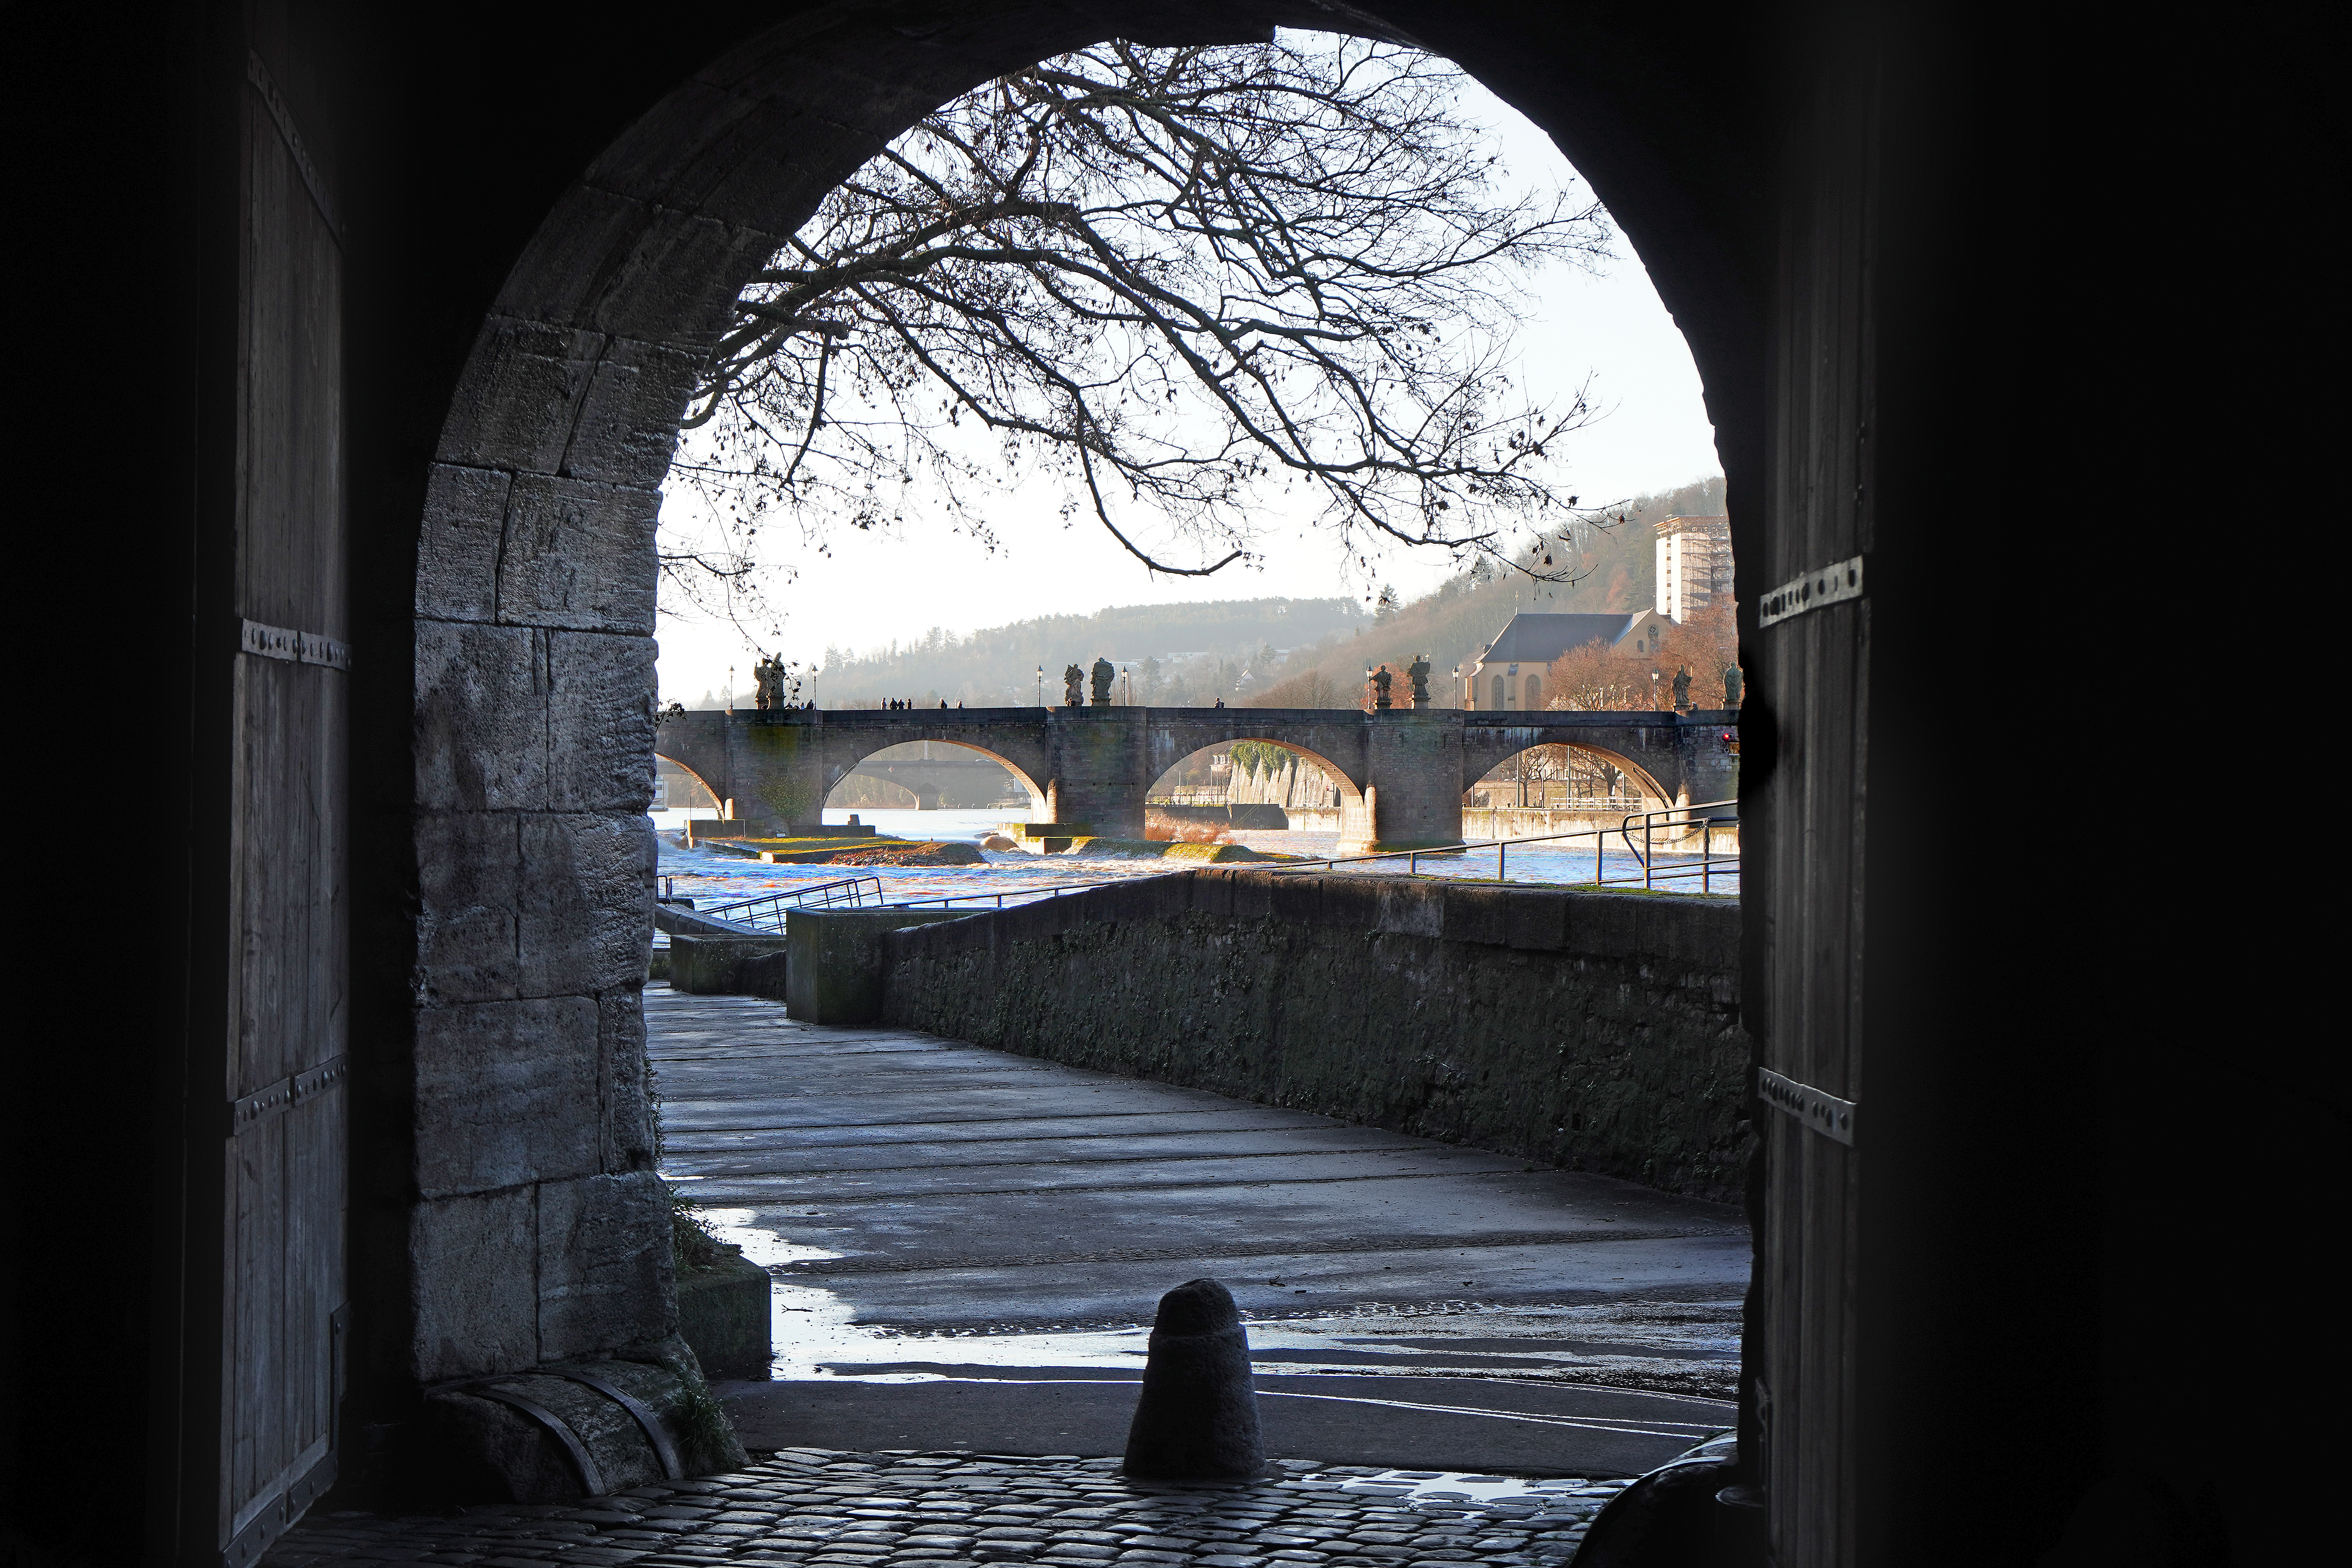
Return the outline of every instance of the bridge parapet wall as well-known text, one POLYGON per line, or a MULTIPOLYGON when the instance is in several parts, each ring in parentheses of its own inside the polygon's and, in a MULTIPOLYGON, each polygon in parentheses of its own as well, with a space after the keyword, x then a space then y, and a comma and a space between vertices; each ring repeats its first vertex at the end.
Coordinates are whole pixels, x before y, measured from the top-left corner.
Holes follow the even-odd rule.
POLYGON ((1120 884, 887 937, 882 1005, 887 1021, 1054 1060, 1307 1110, 1725 1202, 1739 1201, 1748 1148, 1747 1043, 1739 1016, 1739 906, 1736 900, 1453 884, 1395 878, 1213 869, 1120 884))

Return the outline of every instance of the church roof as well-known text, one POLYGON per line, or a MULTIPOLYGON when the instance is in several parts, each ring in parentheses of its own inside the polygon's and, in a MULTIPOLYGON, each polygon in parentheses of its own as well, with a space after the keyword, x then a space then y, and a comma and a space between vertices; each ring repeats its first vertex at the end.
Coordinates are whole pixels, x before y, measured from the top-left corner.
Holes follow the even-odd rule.
POLYGON ((1640 612, 1607 614, 1526 613, 1517 614, 1480 658, 1479 663, 1549 664, 1566 652, 1598 639, 1606 647, 1614 646, 1640 612))

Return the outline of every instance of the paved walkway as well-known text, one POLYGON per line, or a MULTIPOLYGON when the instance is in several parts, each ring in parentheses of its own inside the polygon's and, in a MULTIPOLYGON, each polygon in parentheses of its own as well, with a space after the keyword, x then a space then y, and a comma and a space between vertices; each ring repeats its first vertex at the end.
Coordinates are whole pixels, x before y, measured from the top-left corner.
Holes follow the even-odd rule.
POLYGON ((439 1517, 313 1516, 269 1550, 262 1568, 367 1568, 390 1563, 482 1564, 486 1568, 705 1568, 738 1563, 761 1568, 1031 1563, 1073 1568, 1116 1562, 1148 1568, 1465 1568, 1465 1563, 1513 1568, 1556 1563, 1573 1553, 1587 1521, 1622 1483, 1574 1480, 1497 1489, 1491 1479, 1398 1478, 1358 1468, 1286 1464, 1280 1479, 1229 1487, 1179 1487, 1124 1481, 1110 1460, 841 1452, 784 1450, 740 1474, 640 1489, 570 1506, 490 1505, 439 1517))
POLYGON ((651 1047, 665 1103, 666 1169, 777 1278, 778 1381, 720 1386, 747 1446, 1116 1455, 1122 1447, 1149 1321, 1161 1291, 1203 1274, 1226 1282, 1248 1316, 1270 1452, 1328 1463, 1598 1476, 1638 1474, 1728 1424, 1748 1241, 1735 1211, 1608 1180, 1195 1091, 1113 1077, 899 1030, 812 1027, 761 999, 688 996, 657 984, 646 991, 651 1047))

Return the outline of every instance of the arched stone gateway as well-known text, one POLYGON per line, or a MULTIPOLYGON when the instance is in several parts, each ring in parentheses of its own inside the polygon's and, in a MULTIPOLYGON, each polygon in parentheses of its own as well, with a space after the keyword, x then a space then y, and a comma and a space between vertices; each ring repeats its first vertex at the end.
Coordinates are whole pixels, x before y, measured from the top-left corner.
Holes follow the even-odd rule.
MULTIPOLYGON (((1948 761, 1969 697, 2047 684, 2046 606, 1987 586, 1983 498, 2065 493, 2085 422, 2160 468, 2160 423, 2100 426, 2084 388, 2153 385, 2162 370, 2114 300, 2157 276, 2157 247, 2003 247, 2002 234, 2128 231, 2136 186, 2086 177, 2256 33, 2277 53, 2202 137, 2244 211, 2291 209, 2329 142, 2296 33, 2221 16, 2164 59, 2144 26, 2081 37, 1950 2, 1650 6, 1483 0, 1122 5, 1116 0, 768 0, 624 24, 544 5, 130 4, 13 7, 0 118, 39 243, 20 246, 14 514, 78 524, 16 531, 29 648, 73 651, 78 681, 135 700, 142 790, 162 806, 125 984, 26 987, 12 1136, 28 1235, 53 1232, 58 1202, 108 1217, 106 1243, 14 1270, 8 1319, 19 1355, 0 1404, 0 1512, 36 1554, 243 1566, 331 1481, 399 1451, 424 1384, 659 1337, 673 1313, 637 1005, 648 919, 654 510, 681 402, 742 279, 835 182, 926 108, 1003 68, 1113 34, 1159 42, 1248 37, 1276 21, 1395 31, 1452 57, 1556 137, 1615 217, 1696 354, 1727 481, 1743 605, 1746 970, 1736 1026, 1754 1040, 1759 1148, 1739 1483, 1763 1487, 1774 1559, 1823 1564, 1974 1563, 1985 1534, 1948 1527, 1956 1479, 2000 1454, 1999 1536, 2024 1558, 2217 1495, 2231 1532, 2258 1531, 2299 1489, 2278 1465, 2212 1467, 2210 1434, 2292 1429, 2294 1387, 2150 1375, 2181 1343, 2262 1332, 2265 1300, 2224 1268, 2151 1272, 2198 1236, 2284 1258, 2319 1231, 2328 1084, 2287 1031, 2186 1161, 2147 1157, 2210 1037, 2178 1021, 2252 962, 2127 906, 2087 917, 1973 870, 1976 783, 1948 761), (135 384, 139 451, 102 474, 68 460, 135 384), (2037 997, 2126 977, 2096 1029, 2037 997), (95 1523, 79 1506, 97 1454, 121 1504, 95 1523)), ((2262 331, 2211 334, 2248 438, 2304 427, 2262 331)), ((2328 295, 2324 248, 2268 246, 2244 266, 2280 310, 2328 295)), ((2117 644, 2141 592, 2068 612, 2117 644)), ((2293 1558, 2252 1535, 2246 1561, 2293 1558)))
MULTIPOLYGON (((1497 731, 1475 713, 1079 710, 791 712, 656 717, 651 707, 657 492, 695 375, 742 287, 834 185, 926 110, 997 74, 1109 36, 1174 44, 1247 40, 1279 24, 1407 34, 1454 57, 1554 131, 1642 251, 1712 384, 1749 385, 1761 342, 1747 317, 1762 272, 1719 237, 1738 208, 1664 177, 1693 133, 1685 115, 1657 112, 1638 28, 1612 68, 1622 22, 1583 17, 1573 44, 1536 63, 1523 16, 1507 6, 1418 4, 1386 18, 1318 4, 1003 1, 974 5, 883 4, 797 7, 666 89, 572 181, 516 259, 479 327, 436 444, 416 556, 415 680, 422 937, 415 973, 419 1065, 474 1059, 488 1037, 517 1063, 562 1064, 601 1089, 593 1107, 551 1088, 514 1114, 419 1101, 413 1136, 422 1163, 463 1174, 419 1188, 409 1206, 404 1371, 423 1382, 605 1349, 667 1324, 667 1214, 650 1166, 635 996, 652 869, 644 821, 646 759, 657 744, 763 827, 816 817, 831 787, 873 751, 914 739, 967 744, 1001 760, 1030 786, 1037 816, 1139 838, 1149 784, 1177 759, 1211 744, 1261 738, 1312 752, 1347 781, 1343 847, 1459 842, 1462 786, 1494 755, 1593 722, 1570 714, 1497 731), (484 900, 478 879, 445 876, 516 833, 528 847, 511 896, 535 962, 519 992, 462 942, 484 900), (535 1255, 528 1287, 491 1295, 443 1289, 439 1279, 517 1279, 518 1247, 535 1255), (473 1152, 492 1123, 527 1131, 526 1149, 486 1164, 473 1152)), ((1675 720, 1643 716, 1618 742, 1679 778, 1686 754, 1675 720)), ((1747 475, 1758 410, 1731 398, 1714 410, 1729 470, 1747 475)), ((1717 168, 1727 193, 1751 176, 1717 168)))

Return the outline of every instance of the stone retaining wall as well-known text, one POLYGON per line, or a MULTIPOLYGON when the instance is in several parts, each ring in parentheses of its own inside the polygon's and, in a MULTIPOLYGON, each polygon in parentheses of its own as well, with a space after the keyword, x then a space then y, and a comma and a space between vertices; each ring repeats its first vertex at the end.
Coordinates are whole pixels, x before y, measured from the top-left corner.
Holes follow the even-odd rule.
POLYGON ((1012 1051, 1465 1144, 1719 1201, 1739 1201, 1747 1147, 1746 1043, 1738 1014, 1739 906, 1732 900, 1471 885, 1383 877, 1208 869, 1120 884, 927 928, 891 931, 883 942, 886 1020, 1012 1051))

